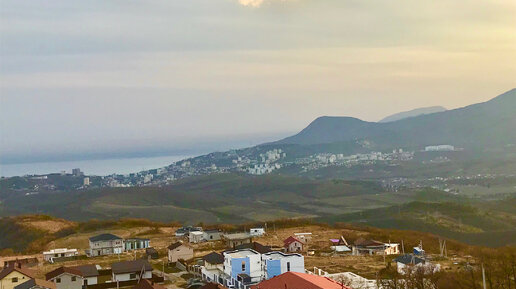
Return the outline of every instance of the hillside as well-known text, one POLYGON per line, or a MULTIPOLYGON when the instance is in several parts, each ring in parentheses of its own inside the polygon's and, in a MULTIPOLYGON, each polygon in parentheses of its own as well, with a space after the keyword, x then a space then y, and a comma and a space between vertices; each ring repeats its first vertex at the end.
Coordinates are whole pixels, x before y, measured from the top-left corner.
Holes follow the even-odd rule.
POLYGON ((429 145, 444 144, 450 144, 457 147, 476 148, 484 148, 488 146, 502 147, 507 145, 516 143, 516 134, 513 129, 516 125, 516 89, 513 89, 489 101, 457 109, 414 117, 393 122, 383 123, 366 122, 355 118, 345 117, 321 117, 316 119, 307 127, 297 134, 279 141, 274 144, 289 144, 308 145, 345 142, 356 140, 366 140, 374 144, 385 146, 419 148, 429 145))
POLYGON ((515 245, 516 235, 516 199, 512 198, 506 200, 489 202, 475 203, 468 204, 444 202, 439 203, 418 201, 396 206, 374 209, 361 212, 321 218, 320 221, 353 223, 375 227, 429 232, 470 244, 492 246, 515 245))
POLYGON ((379 121, 379 123, 383 123, 396 121, 412 117, 428 114, 446 111, 446 108, 445 108, 441 106, 434 106, 430 107, 427 107, 415 109, 408 111, 397 113, 386 117, 379 121))

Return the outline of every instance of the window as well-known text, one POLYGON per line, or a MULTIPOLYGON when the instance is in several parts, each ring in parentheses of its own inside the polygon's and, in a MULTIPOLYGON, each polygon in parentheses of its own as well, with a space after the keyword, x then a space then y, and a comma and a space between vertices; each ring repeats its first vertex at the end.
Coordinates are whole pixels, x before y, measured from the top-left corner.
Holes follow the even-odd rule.
POLYGON ((290 262, 287 262, 287 272, 290 272, 290 262))
POLYGON ((136 279, 136 275, 137 274, 134 273, 130 274, 130 279, 136 279))
POLYGON ((246 264, 245 261, 242 261, 242 272, 245 272, 246 268, 246 264))
POLYGON ((56 283, 61 283, 61 278, 56 278, 56 283))
POLYGON ((17 277, 13 277, 12 279, 12 283, 17 283, 18 282, 18 278, 17 277))
POLYGON ((76 276, 72 276, 71 279, 72 282, 75 282, 76 280, 76 276))

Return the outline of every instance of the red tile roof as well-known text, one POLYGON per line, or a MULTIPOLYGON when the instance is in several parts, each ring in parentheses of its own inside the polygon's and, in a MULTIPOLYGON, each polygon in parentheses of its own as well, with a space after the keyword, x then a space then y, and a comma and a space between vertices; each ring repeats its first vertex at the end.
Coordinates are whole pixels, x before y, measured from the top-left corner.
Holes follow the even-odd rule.
POLYGON ((294 272, 287 272, 253 286, 251 286, 251 289, 352 289, 349 287, 345 286, 340 283, 329 278, 320 276, 294 272))
POLYGON ((302 244, 303 244, 303 242, 296 238, 292 236, 288 237, 288 238, 284 240, 284 245, 287 246, 294 242, 296 242, 296 241, 302 244))

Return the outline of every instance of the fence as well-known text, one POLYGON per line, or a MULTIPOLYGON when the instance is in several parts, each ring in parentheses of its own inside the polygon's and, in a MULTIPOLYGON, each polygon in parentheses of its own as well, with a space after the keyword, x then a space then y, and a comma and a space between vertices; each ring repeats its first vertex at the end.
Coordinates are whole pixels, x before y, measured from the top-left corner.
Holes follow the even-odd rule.
MULTIPOLYGON (((129 281, 110 282, 83 286, 83 289, 99 289, 116 288, 132 286, 138 284, 138 280, 127 280, 129 281)), ((154 283, 162 283, 164 282, 164 278, 153 274, 151 279, 147 279, 150 281, 154 283)))

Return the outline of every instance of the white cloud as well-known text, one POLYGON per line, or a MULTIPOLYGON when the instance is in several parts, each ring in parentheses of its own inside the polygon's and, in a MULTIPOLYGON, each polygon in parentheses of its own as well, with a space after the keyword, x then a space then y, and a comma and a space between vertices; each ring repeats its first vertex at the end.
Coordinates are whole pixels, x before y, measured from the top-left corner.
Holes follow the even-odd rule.
POLYGON ((289 0, 239 0, 239 3, 244 6, 254 7, 258 7, 262 5, 263 3, 268 2, 285 2, 289 0))

